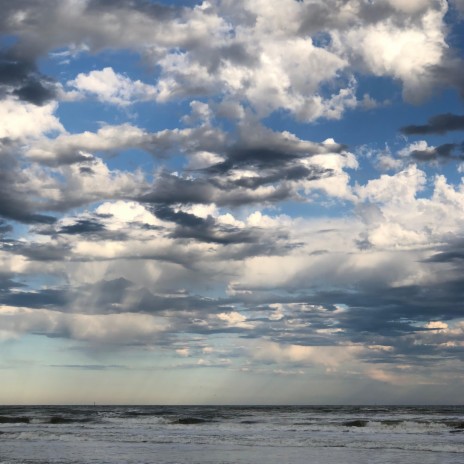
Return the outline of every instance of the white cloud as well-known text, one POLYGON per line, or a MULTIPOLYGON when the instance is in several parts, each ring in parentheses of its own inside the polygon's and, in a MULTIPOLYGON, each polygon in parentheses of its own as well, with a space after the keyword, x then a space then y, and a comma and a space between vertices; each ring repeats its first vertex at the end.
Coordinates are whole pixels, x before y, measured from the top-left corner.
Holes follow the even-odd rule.
POLYGON ((424 172, 418 169, 416 165, 411 165, 406 169, 394 175, 382 175, 377 179, 369 180, 365 186, 357 186, 355 190, 361 200, 368 200, 377 203, 391 203, 396 202, 399 204, 409 203, 414 201, 417 193, 424 188, 426 180, 426 176, 424 172))
POLYGON ((42 138, 30 144, 26 149, 26 155, 32 160, 52 165, 59 164, 70 164, 82 161, 87 157, 90 162, 92 157, 88 155, 97 152, 118 152, 130 148, 139 148, 147 151, 156 156, 162 157, 173 150, 180 150, 188 153, 192 152, 201 157, 200 153, 206 153, 210 147, 223 144, 226 135, 220 130, 204 125, 198 127, 181 129, 167 129, 151 133, 127 123, 119 125, 105 125, 96 132, 87 131, 75 134, 63 133, 53 139, 47 138, 42 138))
POLYGON ((447 9, 446 2, 440 2, 438 8, 426 1, 404 2, 390 1, 402 13, 422 12, 417 22, 407 21, 396 22, 394 16, 377 23, 369 25, 360 24, 343 32, 333 32, 336 48, 341 53, 352 57, 352 62, 359 58, 369 72, 377 76, 389 76, 399 79, 403 82, 405 97, 411 101, 417 101, 429 95, 431 88, 434 84, 434 78, 430 71, 431 67, 441 65, 447 47, 445 39, 445 27, 443 19, 447 9))
POLYGON ((245 329, 254 329, 254 324, 247 322, 247 318, 242 314, 234 311, 227 313, 218 313, 217 318, 226 323, 228 327, 235 327, 245 329))
POLYGON ((285 345, 272 342, 260 341, 250 347, 250 353, 255 360, 262 361, 270 361, 279 364, 287 364, 289 363, 299 365, 321 365, 331 369, 336 369, 340 366, 354 360, 359 353, 363 351, 362 347, 353 345, 345 346, 306 346, 291 344, 285 345))
MULTIPOLYGON (((53 139, 42 139, 31 145, 25 153, 31 159, 43 162, 51 162, 68 159, 73 160, 77 153, 80 154, 80 159, 85 157, 85 153, 103 151, 121 150, 142 144, 146 139, 147 135, 144 131, 129 124, 125 124, 118 126, 105 126, 99 129, 96 133, 87 131, 79 134, 74 134, 64 133, 53 139)), ((89 161, 93 158, 90 156, 89 161)))
POLYGON ((115 170, 110 170, 106 164, 99 158, 93 158, 90 164, 85 166, 91 170, 90 174, 81 173, 81 165, 76 164, 59 168, 61 179, 58 190, 52 199, 51 205, 51 209, 66 210, 76 206, 87 205, 99 201, 131 197, 139 195, 147 186, 145 174, 140 171, 131 172, 115 170))
POLYGON ((53 132, 61 132, 65 130, 58 119, 54 114, 57 108, 57 104, 53 102, 40 106, 10 98, 2 100, 0 107, 0 138, 18 139, 21 140, 31 138, 37 138, 46 133, 53 132))
POLYGON ((158 219, 143 206, 139 203, 130 201, 124 201, 121 200, 113 202, 105 202, 98 206, 95 211, 98 214, 111 216, 105 222, 105 226, 111 228, 116 226, 114 225, 125 225, 131 222, 138 222, 153 225, 157 225, 161 223, 158 219))
POLYGON ((405 158, 409 156, 410 156, 411 152, 418 151, 428 152, 432 154, 435 148, 434 146, 429 146, 426 140, 421 140, 409 144, 400 150, 398 151, 398 155, 401 157, 405 158))
POLYGON ((133 343, 137 341, 143 341, 147 343, 151 340, 156 340, 156 336, 168 328, 168 324, 165 319, 145 314, 137 314, 129 313, 98 315, 91 315, 74 313, 70 314, 42 309, 35 309, 0 306, 0 318, 2 329, 17 336, 30 332, 39 332, 48 336, 56 336, 69 337, 75 340, 99 343, 120 344, 133 343))
POLYGON ((72 93, 71 97, 76 98, 80 95, 83 97, 88 95, 94 96, 100 101, 104 103, 110 103, 115 105, 126 106, 138 101, 151 100, 155 100, 157 96, 157 92, 155 87, 144 83, 139 80, 134 81, 122 74, 116 73, 111 67, 107 67, 100 70, 92 71, 87 74, 83 73, 78 74, 76 78, 67 82, 67 85, 76 89, 77 93, 72 93))

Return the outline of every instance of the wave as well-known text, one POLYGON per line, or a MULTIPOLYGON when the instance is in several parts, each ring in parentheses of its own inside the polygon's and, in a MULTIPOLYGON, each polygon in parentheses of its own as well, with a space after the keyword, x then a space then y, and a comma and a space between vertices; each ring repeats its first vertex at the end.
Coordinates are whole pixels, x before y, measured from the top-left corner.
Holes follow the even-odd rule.
POLYGON ((342 425, 350 427, 365 427, 370 422, 367 420, 351 420, 353 421, 348 421, 343 423, 342 425))
POLYGON ((190 425, 195 424, 199 424, 211 422, 213 421, 211 420, 201 418, 191 417, 187 417, 183 418, 179 418, 171 423, 175 424, 190 425))
POLYGON ((23 423, 30 423, 31 420, 30 417, 22 416, 0 416, 0 424, 4 424, 23 423))
POLYGON ((48 423, 53 424, 68 424, 81 423, 85 423, 96 422, 96 419, 92 417, 78 418, 73 418, 58 416, 53 416, 49 418, 48 423))

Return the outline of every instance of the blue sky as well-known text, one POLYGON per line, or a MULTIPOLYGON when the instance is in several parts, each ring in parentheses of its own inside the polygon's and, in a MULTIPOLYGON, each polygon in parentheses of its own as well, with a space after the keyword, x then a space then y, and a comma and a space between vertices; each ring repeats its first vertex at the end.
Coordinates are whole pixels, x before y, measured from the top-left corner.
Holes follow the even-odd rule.
POLYGON ((464 3, 460 0, 229 1, 25 0, 2 3, 0 80, 0 403, 246 404, 295 403, 456 403, 462 401, 464 337, 463 278, 464 174, 462 96, 464 3))

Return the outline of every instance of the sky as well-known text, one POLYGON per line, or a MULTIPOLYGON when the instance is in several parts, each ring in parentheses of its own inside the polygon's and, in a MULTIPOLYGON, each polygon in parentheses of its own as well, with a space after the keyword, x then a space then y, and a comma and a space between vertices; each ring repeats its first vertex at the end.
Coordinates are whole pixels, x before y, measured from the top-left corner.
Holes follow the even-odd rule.
POLYGON ((163 0, 0 0, 0 404, 417 404, 461 403, 464 384, 464 0, 163 0))

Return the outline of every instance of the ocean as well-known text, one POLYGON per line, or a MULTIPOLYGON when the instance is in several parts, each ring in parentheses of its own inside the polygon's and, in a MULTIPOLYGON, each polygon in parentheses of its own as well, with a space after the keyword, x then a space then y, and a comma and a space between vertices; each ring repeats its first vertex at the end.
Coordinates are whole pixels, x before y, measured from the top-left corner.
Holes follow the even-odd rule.
POLYGON ((117 464, 242 464, 246 463, 267 464, 387 464, 462 464, 464 460, 464 406, 257 406, 251 407, 231 406, 6 406, 0 407, 0 464, 85 464, 90 463, 117 464))

